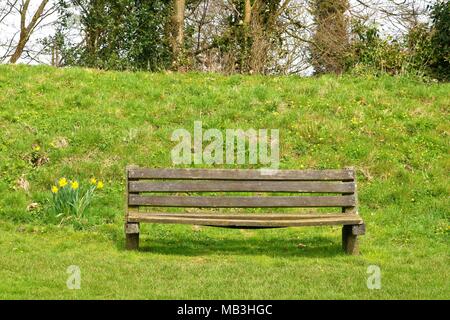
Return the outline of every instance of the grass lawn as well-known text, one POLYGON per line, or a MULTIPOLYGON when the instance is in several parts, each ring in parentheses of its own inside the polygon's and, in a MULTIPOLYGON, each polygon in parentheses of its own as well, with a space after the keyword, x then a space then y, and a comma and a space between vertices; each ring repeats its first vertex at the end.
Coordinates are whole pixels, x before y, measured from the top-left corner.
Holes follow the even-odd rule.
POLYGON ((56 69, 48 67, 0 66, 0 299, 86 299, 90 298, 203 299, 339 299, 450 298, 449 149, 450 84, 427 84, 404 78, 360 78, 327 76, 316 78, 246 76, 224 76, 212 74, 165 74, 106 72, 78 69, 56 69), (130 164, 152 167, 172 167, 170 152, 176 143, 170 140, 172 131, 182 127, 192 132, 194 121, 203 121, 203 128, 280 129, 281 169, 357 167, 360 212, 367 225, 367 234, 360 239, 361 256, 347 256, 341 251, 340 227, 295 228, 267 230, 243 230, 173 225, 142 225, 140 252, 124 251, 123 218, 124 166, 130 164), (103 179, 105 186, 82 219, 61 221, 49 211, 50 186, 61 176, 85 182, 93 176, 103 179), (76 264, 81 270, 81 290, 68 290, 66 268, 76 264), (381 268, 381 290, 369 290, 366 285, 370 264, 381 268))

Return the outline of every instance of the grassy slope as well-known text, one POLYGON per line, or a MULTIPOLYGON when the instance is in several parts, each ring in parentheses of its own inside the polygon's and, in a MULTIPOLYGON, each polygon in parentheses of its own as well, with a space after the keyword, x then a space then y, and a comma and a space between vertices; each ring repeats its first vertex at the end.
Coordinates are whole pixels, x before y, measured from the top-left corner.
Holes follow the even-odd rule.
POLYGON ((270 298, 279 299, 302 298, 446 298, 450 297, 449 264, 448 138, 450 95, 450 84, 423 84, 400 78, 362 79, 326 77, 311 80, 292 77, 253 77, 194 74, 161 74, 101 72, 81 69, 61 70, 44 67, 0 66, 0 298, 270 298), (362 256, 357 257, 345 256, 340 249, 340 229, 332 227, 257 231, 247 231, 167 225, 144 225, 142 235, 142 252, 132 253, 123 250, 122 218, 123 167, 130 163, 155 167, 171 167, 170 150, 175 144, 169 140, 172 130, 183 127, 191 131, 195 120, 202 120, 204 128, 280 128, 282 168, 336 168, 352 165, 358 168, 361 213, 368 226, 368 234, 361 239, 362 256), (74 231, 72 226, 59 227, 45 223, 45 210, 27 212, 26 206, 34 201, 44 204, 54 179, 63 176, 88 179, 92 174, 106 180, 106 188, 89 213, 89 221, 82 231, 74 231), (82 273, 82 290, 67 290, 65 286, 67 265, 80 265, 82 273), (382 273, 382 290, 368 290, 366 286, 366 267, 371 264, 380 265, 382 273), (51 161, 34 169, 28 162, 35 144, 41 145, 41 153, 51 161), (22 175, 30 182, 29 193, 17 188, 16 181, 22 175), (57 143, 67 140, 69 145, 62 149, 57 143))

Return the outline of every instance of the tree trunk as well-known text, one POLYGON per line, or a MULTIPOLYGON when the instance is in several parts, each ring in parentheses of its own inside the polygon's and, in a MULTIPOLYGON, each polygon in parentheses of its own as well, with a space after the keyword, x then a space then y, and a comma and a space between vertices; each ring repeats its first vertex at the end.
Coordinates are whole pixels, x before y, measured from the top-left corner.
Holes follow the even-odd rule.
POLYGON ((173 61, 177 66, 183 49, 184 43, 184 30, 185 8, 185 0, 174 0, 174 4, 172 20, 173 25, 172 28, 172 39, 173 61))
POLYGON ((17 62, 20 58, 29 39, 32 33, 40 22, 42 21, 42 17, 44 13, 45 8, 49 1, 50 0, 42 0, 38 8, 34 14, 28 26, 26 26, 26 21, 27 13, 30 2, 30 0, 26 0, 20 8, 19 13, 20 11, 20 32, 19 41, 15 50, 11 57, 9 62, 13 64, 17 62))
POLYGON ((26 31, 20 33, 19 41, 14 52, 11 57, 9 62, 12 64, 15 64, 21 56, 28 40, 28 36, 26 32, 26 31))
POLYGON ((251 0, 245 0, 244 15, 244 25, 249 25, 251 21, 251 13, 252 9, 251 0))
POLYGON ((310 48, 312 63, 316 74, 331 73, 341 74, 345 69, 345 59, 349 49, 348 18, 345 13, 349 8, 349 0, 314 0, 313 5, 313 11, 316 28, 310 48))

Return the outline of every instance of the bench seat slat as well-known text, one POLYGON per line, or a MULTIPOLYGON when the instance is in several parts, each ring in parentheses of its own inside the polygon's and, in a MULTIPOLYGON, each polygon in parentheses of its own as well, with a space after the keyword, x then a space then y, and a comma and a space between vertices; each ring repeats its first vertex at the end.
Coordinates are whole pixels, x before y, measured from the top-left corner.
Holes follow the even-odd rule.
POLYGON ((135 181, 129 182, 129 192, 225 192, 229 191, 240 192, 292 192, 315 193, 353 193, 355 190, 355 184, 352 182, 320 182, 298 181, 221 181, 216 180, 212 181, 167 181, 161 182, 135 181))
POLYGON ((327 216, 323 215, 319 216, 309 215, 309 217, 302 216, 298 216, 297 219, 273 219, 266 216, 262 216, 258 219, 250 219, 244 215, 238 216, 231 218, 220 217, 218 218, 196 217, 181 217, 170 215, 155 214, 135 213, 130 213, 128 220, 132 222, 163 223, 200 225, 209 226, 245 227, 284 227, 307 226, 334 225, 348 225, 361 224, 362 222, 361 218, 357 215, 352 214, 330 215, 327 216))
POLYGON ((128 169, 128 179, 180 179, 203 180, 274 180, 323 181, 354 181, 354 170, 348 169, 307 170, 276 170, 267 175, 268 171, 264 171, 256 169, 166 169, 144 168, 128 169))
POLYGON ((166 217, 184 218, 207 219, 230 219, 234 220, 238 219, 249 220, 296 220, 316 218, 335 218, 339 219, 343 217, 357 216, 353 214, 337 213, 310 212, 296 213, 260 213, 256 214, 252 213, 205 213, 179 213, 157 212, 131 212, 130 216, 136 215, 139 216, 166 217))
POLYGON ((338 196, 273 196, 267 197, 245 196, 241 197, 237 196, 225 196, 221 197, 207 196, 146 196, 129 194, 129 205, 138 206, 171 207, 194 207, 217 208, 252 208, 275 207, 350 207, 355 205, 355 197, 352 195, 338 196))

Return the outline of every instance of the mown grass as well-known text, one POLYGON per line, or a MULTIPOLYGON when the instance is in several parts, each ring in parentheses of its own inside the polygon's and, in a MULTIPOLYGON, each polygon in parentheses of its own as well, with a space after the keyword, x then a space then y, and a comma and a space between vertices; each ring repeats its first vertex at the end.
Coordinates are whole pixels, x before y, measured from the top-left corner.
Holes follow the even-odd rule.
POLYGON ((0 294, 0 298, 229 298, 306 299, 325 298, 446 298, 450 297, 449 264, 449 130, 450 84, 424 84, 410 79, 386 77, 377 78, 325 77, 315 78, 244 76, 224 76, 212 74, 162 74, 106 72, 78 69, 55 69, 46 67, 0 66, 0 294), (361 240, 361 257, 344 256, 340 248, 340 229, 335 227, 271 230, 235 230, 169 225, 143 225, 141 252, 126 252, 123 247, 123 172, 126 164, 154 167, 171 167, 170 151, 175 143, 169 140, 173 129, 184 128, 192 131, 194 121, 203 120, 203 128, 269 128, 280 129, 281 149, 281 168, 339 168, 353 165, 358 169, 360 212, 368 227, 368 232, 361 240), (59 224, 47 210, 50 186, 61 176, 87 181, 92 175, 104 179, 106 186, 87 213, 86 221, 59 224), (70 265, 79 265, 82 273, 82 290, 68 290, 66 268, 70 265), (368 265, 379 265, 382 273, 382 289, 370 291, 366 285, 368 265), (36 210, 26 210, 32 201, 40 204, 36 210), (22 189, 24 179, 30 184, 28 190, 22 189))

